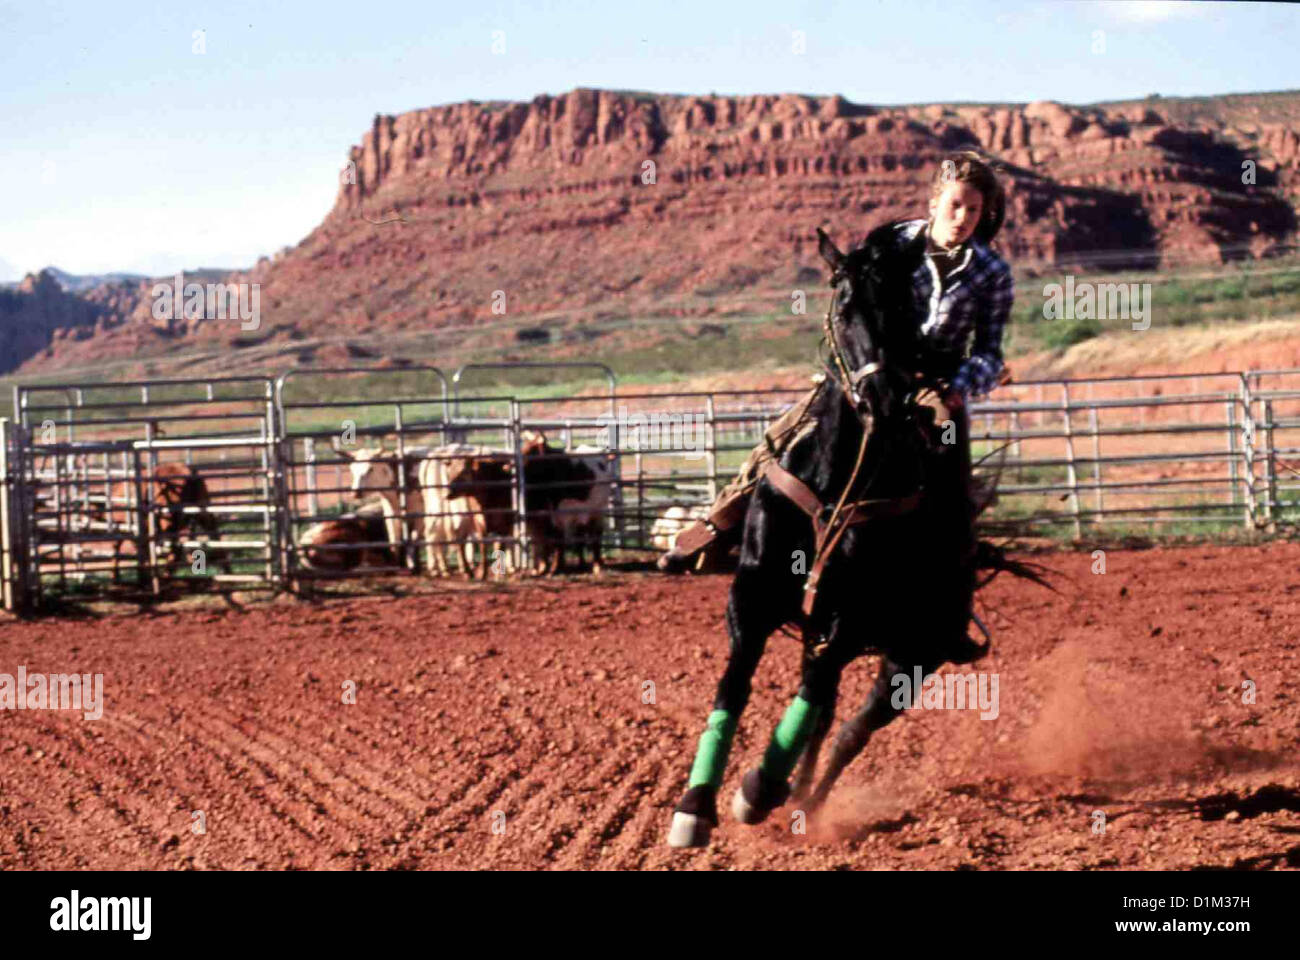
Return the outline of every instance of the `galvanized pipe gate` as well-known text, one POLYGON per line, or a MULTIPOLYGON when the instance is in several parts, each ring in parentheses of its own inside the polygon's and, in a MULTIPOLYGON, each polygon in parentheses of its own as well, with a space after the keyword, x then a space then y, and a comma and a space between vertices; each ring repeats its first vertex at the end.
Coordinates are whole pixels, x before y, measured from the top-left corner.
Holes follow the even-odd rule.
POLYGON ((14 389, 14 419, 8 430, 5 484, 9 539, 6 590, 15 608, 32 609, 53 599, 100 595, 145 602, 179 592, 273 587, 280 576, 275 548, 280 524, 272 382, 265 377, 228 377, 215 379, 24 385, 14 389))
MULTIPOLYGON (((458 513, 436 465, 467 448, 510 465, 510 535, 495 543, 494 556, 524 566, 532 553, 526 523, 523 442, 532 430, 573 455, 606 460, 613 469, 603 539, 613 549, 658 550, 674 529, 665 514, 709 503, 773 420, 802 390, 728 391, 665 394, 619 393, 612 373, 601 364, 555 364, 551 369, 585 368, 599 374, 606 386, 584 395, 557 397, 517 392, 461 396, 462 374, 475 369, 534 371, 545 364, 466 365, 449 378, 435 367, 355 368, 293 372, 280 376, 16 386, 13 419, 0 418, 0 599, 8 610, 31 610, 61 598, 106 596, 143 602, 188 591, 305 588, 318 578, 415 571, 432 563, 458 513), (312 535, 331 523, 363 523, 379 535, 329 547, 337 558, 379 551, 387 561, 315 563, 327 550, 307 545, 312 535)), ((1271 531, 1300 520, 1300 369, 1013 383, 971 409, 976 453, 1000 450, 1002 512, 992 524, 1016 533, 1063 526, 1073 537, 1100 526, 1209 524, 1271 531)))

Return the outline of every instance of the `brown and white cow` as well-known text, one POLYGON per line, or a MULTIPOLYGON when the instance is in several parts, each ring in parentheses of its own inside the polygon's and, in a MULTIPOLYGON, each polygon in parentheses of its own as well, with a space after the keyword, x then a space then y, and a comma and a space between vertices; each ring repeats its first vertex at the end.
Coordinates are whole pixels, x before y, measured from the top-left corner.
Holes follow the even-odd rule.
MULTIPOLYGON (((468 452, 446 457, 440 470, 446 487, 440 492, 449 507, 459 511, 455 516, 461 518, 460 528, 465 536, 473 539, 478 548, 478 563, 483 579, 487 579, 488 561, 491 555, 513 536, 515 518, 513 488, 513 456, 507 452, 473 448, 468 452)), ((511 551, 504 550, 505 570, 513 569, 511 551)))
MULTIPOLYGON (((186 559, 181 541, 187 539, 213 540, 219 536, 217 517, 210 511, 211 497, 206 482, 193 466, 182 462, 170 461, 157 464, 151 477, 146 477, 142 487, 149 511, 154 515, 154 555, 166 546, 174 564, 186 559)), ((89 512, 90 519, 106 523, 110 533, 120 534, 113 546, 113 574, 118 575, 122 544, 134 540, 135 508, 130 505, 134 483, 124 480, 113 480, 108 483, 106 503, 92 503, 89 512)), ((208 559, 220 561, 229 573, 229 559, 223 554, 208 559)))
POLYGON ((305 567, 315 570, 341 572, 376 567, 391 567, 397 565, 397 559, 388 538, 386 518, 388 511, 386 501, 380 501, 360 506, 354 513, 345 514, 314 524, 303 533, 299 542, 300 556, 305 567))
POLYGON ((449 469, 452 463, 472 453, 476 448, 459 443, 435 448, 418 464, 418 481, 425 509, 423 528, 427 551, 427 565, 430 573, 444 576, 450 573, 447 555, 448 548, 453 546, 459 555, 461 573, 472 576, 471 547, 483 532, 482 520, 463 499, 451 497, 449 469))
POLYGON ((374 493, 382 498, 387 505, 385 517, 388 539, 394 548, 402 552, 404 564, 418 570, 418 557, 412 565, 401 545, 420 539, 420 530, 426 509, 419 477, 420 465, 429 452, 427 447, 408 447, 401 457, 382 446, 362 448, 355 451, 347 451, 335 439, 333 446, 335 452, 349 461, 350 489, 355 498, 374 493), (405 510, 401 509, 403 491, 405 495, 405 510), (402 478, 399 486, 399 466, 402 478))
POLYGON ((549 446, 544 435, 536 431, 525 431, 521 438, 525 477, 524 494, 527 530, 542 572, 553 574, 564 571, 566 548, 576 550, 579 567, 583 563, 584 549, 589 546, 593 555, 592 571, 601 573, 601 540, 612 495, 613 465, 609 452, 596 447, 581 446, 570 452, 549 446))

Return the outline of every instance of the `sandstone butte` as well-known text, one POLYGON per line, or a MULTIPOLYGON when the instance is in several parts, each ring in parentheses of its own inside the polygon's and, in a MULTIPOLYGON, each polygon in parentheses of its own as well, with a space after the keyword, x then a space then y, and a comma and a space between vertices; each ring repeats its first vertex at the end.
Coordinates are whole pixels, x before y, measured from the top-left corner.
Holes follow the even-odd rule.
POLYGON ((712 312, 729 295, 760 310, 780 310, 793 288, 821 282, 814 230, 820 225, 843 245, 856 244, 872 226, 892 218, 923 215, 928 178, 942 152, 972 146, 1001 161, 1009 186, 1008 217, 999 246, 1018 268, 1163 266, 1269 256, 1294 246, 1300 197, 1300 94, 1266 94, 1184 100, 1152 99, 1082 107, 1054 103, 877 107, 852 103, 836 95, 685 96, 580 89, 527 102, 467 102, 377 117, 346 155, 334 207, 301 243, 226 279, 261 284, 261 328, 250 336, 229 320, 154 320, 148 284, 104 284, 80 296, 66 293, 46 275, 30 276, 0 301, 0 370, 83 367, 101 360, 191 349, 472 327, 501 321, 492 311, 494 291, 503 291, 508 318, 562 316, 571 324, 649 313, 684 316, 712 312), (1254 183, 1242 183, 1245 161, 1255 164, 1254 183))

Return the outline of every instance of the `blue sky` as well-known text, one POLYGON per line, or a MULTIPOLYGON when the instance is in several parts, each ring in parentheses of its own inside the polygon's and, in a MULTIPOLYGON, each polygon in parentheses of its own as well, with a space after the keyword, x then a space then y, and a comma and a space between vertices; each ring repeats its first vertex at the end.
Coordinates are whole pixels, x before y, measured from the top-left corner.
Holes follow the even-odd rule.
POLYGON ((328 212, 348 148, 358 142, 374 116, 469 99, 527 99, 580 86, 682 93, 837 93, 865 103, 1054 99, 1069 102, 1300 88, 1296 50, 1300 9, 1281 4, 1066 2, 980 2, 945 4, 916 0, 711 3, 499 2, 356 3, 20 2, 0 1, 0 165, 6 187, 0 209, 0 282, 51 264, 78 274, 125 270, 157 275, 204 266, 242 267, 304 237, 328 212), (806 35, 806 54, 791 52, 796 29, 806 35), (504 31, 505 54, 491 52, 495 30, 504 31), (1096 30, 1104 31, 1105 53, 1093 52, 1096 30), (193 52, 195 30, 203 30, 204 54, 193 52))

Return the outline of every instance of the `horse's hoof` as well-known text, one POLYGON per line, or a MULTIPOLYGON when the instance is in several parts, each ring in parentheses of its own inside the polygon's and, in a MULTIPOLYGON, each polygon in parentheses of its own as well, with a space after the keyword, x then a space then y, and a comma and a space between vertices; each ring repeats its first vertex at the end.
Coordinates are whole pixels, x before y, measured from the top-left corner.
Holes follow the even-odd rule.
POLYGON ((782 781, 772 781, 763 776, 762 772, 757 768, 748 772, 733 797, 732 812, 735 819, 744 824, 753 825, 763 822, 772 811, 780 807, 789 799, 790 793, 789 785, 782 781))
POLYGON ((696 815, 674 812, 668 838, 668 846, 675 848, 699 848, 708 846, 714 825, 704 818, 696 815))
POLYGON ((703 785, 690 788, 674 812, 669 833, 668 841, 669 847, 680 848, 705 847, 709 842, 712 830, 717 826, 716 795, 711 787, 703 785))

